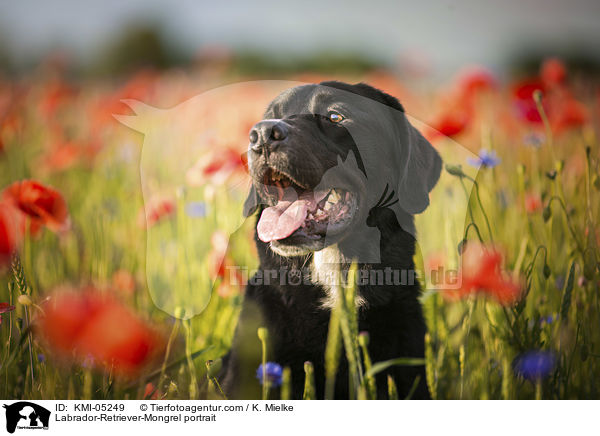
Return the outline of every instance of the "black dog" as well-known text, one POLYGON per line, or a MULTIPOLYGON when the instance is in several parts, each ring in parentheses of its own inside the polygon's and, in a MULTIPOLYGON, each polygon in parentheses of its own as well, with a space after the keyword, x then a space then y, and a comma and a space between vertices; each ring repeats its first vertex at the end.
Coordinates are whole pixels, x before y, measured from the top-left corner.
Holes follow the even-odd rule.
MULTIPOLYGON (((365 84, 351 85, 339 82, 324 82, 319 85, 300 86, 283 92, 268 106, 264 118, 251 129, 248 159, 253 186, 245 206, 247 215, 258 212, 256 239, 261 267, 248 286, 232 349, 223 361, 222 381, 226 393, 232 398, 260 398, 260 387, 255 374, 261 361, 261 348, 256 329, 262 325, 269 331, 268 360, 290 367, 293 398, 302 398, 304 383, 304 361, 313 362, 317 397, 323 398, 325 387, 324 355, 331 309, 337 298, 335 283, 355 260, 359 267, 358 297, 359 331, 367 331, 370 337, 369 352, 373 363, 400 357, 423 357, 426 328, 419 301, 420 287, 414 277, 415 231, 412 215, 422 212, 429 204, 428 194, 438 180, 441 169, 441 159, 435 150, 407 120, 402 106, 397 99, 365 84)), ((414 388, 412 398, 429 398, 423 366, 394 366, 376 376, 377 398, 387 398, 387 375, 393 375, 401 399, 414 388)), ((348 398, 348 364, 342 357, 335 384, 335 398, 348 398)))

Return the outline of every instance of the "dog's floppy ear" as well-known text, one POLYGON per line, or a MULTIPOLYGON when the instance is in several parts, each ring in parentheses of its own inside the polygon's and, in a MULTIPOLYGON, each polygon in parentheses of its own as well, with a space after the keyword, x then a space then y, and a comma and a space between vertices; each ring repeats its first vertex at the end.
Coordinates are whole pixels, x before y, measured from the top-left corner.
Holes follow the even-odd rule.
POLYGON ((257 192, 254 186, 255 185, 251 185, 250 191, 246 200, 243 207, 243 214, 246 218, 250 216, 255 213, 259 206, 259 200, 257 192))
POLYGON ((398 189, 401 207, 410 214, 417 214, 422 212, 429 206, 429 193, 438 181, 442 166, 442 161, 438 153, 416 128, 412 126, 402 113, 402 134, 400 138, 402 154, 402 166, 404 170, 402 174, 398 189))

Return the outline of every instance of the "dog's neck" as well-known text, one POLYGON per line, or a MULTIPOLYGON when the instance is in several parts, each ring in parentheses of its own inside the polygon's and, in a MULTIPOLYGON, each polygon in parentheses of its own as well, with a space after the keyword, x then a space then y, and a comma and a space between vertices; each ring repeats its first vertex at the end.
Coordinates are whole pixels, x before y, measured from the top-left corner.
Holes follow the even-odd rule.
MULTIPOLYGON (((357 263, 359 271, 366 283, 359 283, 356 302, 358 306, 374 306, 388 302, 400 288, 419 288, 414 273, 413 255, 415 251, 414 228, 412 216, 408 215, 401 217, 402 225, 389 213, 377 224, 377 228, 370 228, 370 232, 356 232, 349 236, 350 240, 331 245, 308 256, 284 257, 275 254, 268 245, 256 238, 262 269, 274 271, 283 269, 300 271, 305 279, 323 289, 321 305, 328 308, 335 306, 338 300, 340 286, 344 284, 349 269, 354 259, 359 259, 357 263), (372 258, 377 255, 378 262, 361 262, 360 258, 372 258), (373 230, 378 231, 379 237, 373 237, 373 230), (403 229, 408 227, 409 231, 403 229)), ((299 298, 297 285, 281 285, 280 290, 293 298, 299 298)))

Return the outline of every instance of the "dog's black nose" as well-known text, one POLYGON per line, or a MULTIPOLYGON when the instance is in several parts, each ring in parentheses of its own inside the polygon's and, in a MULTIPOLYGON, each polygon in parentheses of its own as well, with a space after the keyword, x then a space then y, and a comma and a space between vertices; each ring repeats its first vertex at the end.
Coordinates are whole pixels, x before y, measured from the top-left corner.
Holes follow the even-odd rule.
POLYGON ((254 125, 250 132, 249 137, 252 150, 259 153, 265 148, 271 151, 278 147, 281 142, 287 137, 288 131, 287 125, 279 120, 264 120, 254 125))

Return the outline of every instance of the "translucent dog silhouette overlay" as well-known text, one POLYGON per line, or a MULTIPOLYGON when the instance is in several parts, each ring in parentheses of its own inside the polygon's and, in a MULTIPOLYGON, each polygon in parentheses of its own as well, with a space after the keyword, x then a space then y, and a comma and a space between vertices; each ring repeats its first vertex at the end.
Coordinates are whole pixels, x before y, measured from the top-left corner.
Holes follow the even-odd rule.
MULTIPOLYGON (((211 178, 211 164, 227 154, 232 162, 226 162, 223 166, 240 164, 231 157, 238 151, 241 159, 248 149, 248 133, 252 126, 263 119, 264 110, 275 97, 289 89, 308 84, 295 81, 252 81, 227 85, 204 92, 170 109, 159 109, 138 101, 124 100, 136 115, 113 115, 123 124, 144 134, 140 163, 142 190, 147 220, 146 278, 150 295, 157 307, 175 317, 189 318, 201 313, 209 303, 216 283, 231 278, 214 266, 232 262, 231 253, 245 253, 245 259, 236 258, 236 269, 257 267, 252 249, 232 236, 246 224, 242 206, 253 183, 247 171, 235 170, 221 177, 211 178), (173 219, 151 223, 157 198, 171 198, 177 212, 173 219), (210 238, 216 231, 229 240, 228 250, 216 250, 210 238), (186 212, 191 204, 204 204, 205 217, 197 218, 186 212), (194 168, 204 168, 204 172, 195 178, 194 168)), ((402 178, 407 169, 381 163, 398 162, 397 149, 380 145, 376 139, 381 137, 381 125, 366 126, 356 123, 346 126, 357 147, 359 156, 352 152, 325 173, 316 189, 331 187, 332 181, 344 177, 363 178, 371 197, 367 199, 366 207, 373 208, 387 188, 386 197, 393 192, 397 200, 390 207, 399 218, 401 209, 406 206, 401 193, 423 187, 410 185, 411 181, 402 178), (358 158, 364 165, 366 175, 359 169, 358 158)), ((468 199, 459 180, 442 170, 438 184, 429 195, 430 203, 425 213, 415 213, 416 226, 401 222, 402 228, 416 237, 418 228, 435 229, 435 235, 419 232, 417 254, 445 252, 450 254, 445 266, 458 268, 459 260, 456 248, 463 237, 467 215, 468 199)), ((353 254, 353 259, 362 263, 380 263, 380 229, 367 223, 368 211, 363 211, 362 222, 356 223, 353 233, 344 239, 344 244, 353 254)), ((364 114, 396 112, 403 129, 413 126, 419 131, 428 127, 418 120, 373 100, 337 88, 333 93, 344 101, 343 109, 350 119, 364 118, 364 114)), ((445 138, 443 148, 438 149, 445 164, 460 164, 475 156, 472 152, 454 141, 445 138)), ((457 284, 447 283, 436 284, 426 281, 426 288, 447 288, 457 284)), ((463 168, 464 172, 474 178, 478 168, 463 168)), ((464 180, 469 198, 472 185, 468 180, 464 180)), ((334 241, 326 231, 325 246, 334 241)), ((298 113, 312 113, 307 107, 298 113)), ((402 134, 392 131, 387 135, 402 134)), ((252 225, 257 218, 250 217, 252 225)))

